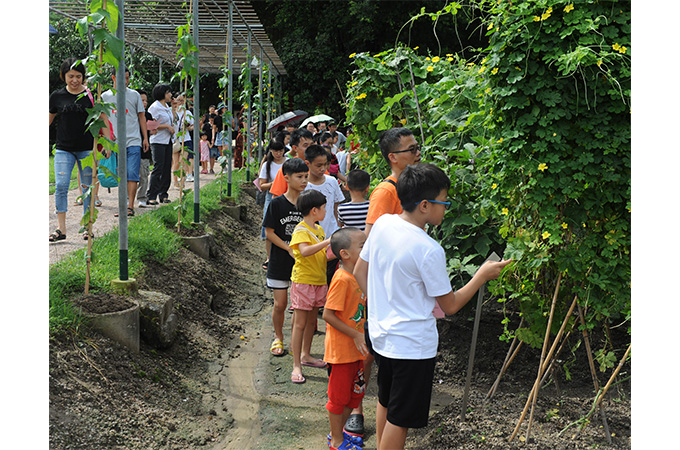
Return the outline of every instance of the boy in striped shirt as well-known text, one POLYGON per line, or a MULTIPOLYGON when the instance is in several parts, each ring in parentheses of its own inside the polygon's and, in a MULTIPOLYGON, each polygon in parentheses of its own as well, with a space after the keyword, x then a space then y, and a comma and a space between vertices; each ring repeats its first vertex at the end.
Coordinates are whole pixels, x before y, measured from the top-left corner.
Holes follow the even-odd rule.
POLYGON ((365 228, 366 219, 369 207, 369 201, 365 199, 369 190, 370 180, 370 176, 366 171, 359 169, 354 169, 349 172, 347 176, 347 184, 351 199, 351 202, 343 203, 338 205, 338 216, 344 227, 356 227, 363 231, 365 228))

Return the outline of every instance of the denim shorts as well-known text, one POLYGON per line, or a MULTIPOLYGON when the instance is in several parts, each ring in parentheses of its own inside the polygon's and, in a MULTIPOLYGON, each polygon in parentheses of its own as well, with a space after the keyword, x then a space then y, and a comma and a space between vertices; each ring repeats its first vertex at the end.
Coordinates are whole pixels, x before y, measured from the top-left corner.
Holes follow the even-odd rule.
POLYGON ((210 150, 210 158, 217 158, 220 156, 220 152, 218 148, 216 147, 211 147, 210 150))
POLYGON ((127 181, 139 182, 139 174, 141 158, 141 146, 131 146, 127 148, 127 181))
POLYGON ((222 146, 227 144, 223 138, 223 136, 224 132, 221 131, 217 133, 215 137, 215 146, 222 146))

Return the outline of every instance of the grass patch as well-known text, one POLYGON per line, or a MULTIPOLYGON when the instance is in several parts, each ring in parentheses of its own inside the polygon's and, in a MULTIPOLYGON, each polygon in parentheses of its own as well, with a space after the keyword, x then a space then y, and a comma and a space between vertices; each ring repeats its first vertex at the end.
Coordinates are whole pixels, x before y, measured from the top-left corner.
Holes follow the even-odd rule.
MULTIPOLYGON (((150 260, 164 263, 179 252, 182 238, 174 232, 177 221, 177 201, 131 219, 128 224, 128 254, 129 260, 128 271, 131 278, 139 277, 145 269, 144 261, 150 260)), ((84 291, 86 268, 86 247, 69 254, 60 261, 50 266, 49 277, 49 320, 50 334, 64 331, 70 328, 77 329, 82 320, 80 316, 72 307, 69 299, 84 291)), ((95 239, 93 245, 90 275, 90 291, 95 292, 105 292, 111 289, 110 282, 119 277, 119 233, 117 228, 95 239)), ((219 179, 202 187, 200 193, 200 216, 204 217, 221 206, 219 179)), ((183 226, 190 227, 193 220, 193 191, 182 200, 187 209, 183 213, 183 226)), ((232 194, 237 197, 239 190, 238 186, 245 178, 245 172, 234 171, 232 175, 232 194)))

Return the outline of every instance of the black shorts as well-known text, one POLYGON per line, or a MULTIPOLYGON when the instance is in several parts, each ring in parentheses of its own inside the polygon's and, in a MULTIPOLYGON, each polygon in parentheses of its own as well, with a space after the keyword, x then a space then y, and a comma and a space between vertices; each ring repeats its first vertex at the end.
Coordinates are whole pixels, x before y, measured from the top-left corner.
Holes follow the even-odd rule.
POLYGON ((424 428, 427 424, 431 397, 435 363, 435 358, 423 360, 415 360, 393 359, 382 356, 375 352, 375 356, 378 367, 377 379, 378 385, 378 399, 381 405, 387 409, 387 419, 391 424, 405 428, 424 428))

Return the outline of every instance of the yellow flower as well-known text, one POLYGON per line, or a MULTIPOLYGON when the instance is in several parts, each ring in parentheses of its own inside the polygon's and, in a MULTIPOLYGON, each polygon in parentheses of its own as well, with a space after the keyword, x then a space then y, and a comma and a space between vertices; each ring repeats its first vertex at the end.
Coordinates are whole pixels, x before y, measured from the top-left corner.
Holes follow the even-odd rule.
POLYGON ((538 167, 538 170, 543 172, 544 171, 548 168, 547 164, 543 163, 540 163, 538 167))
POLYGON ((353 53, 349 55, 349 58, 354 58, 356 54, 357 53, 353 53))
POLYGON ((503 138, 501 137, 497 142, 498 144, 499 142, 499 144, 503 142, 503 138))
POLYGON ((542 238, 544 239, 548 239, 551 235, 552 234, 546 231, 542 233, 542 238))
POLYGON ((616 43, 612 45, 612 48, 616 51, 620 51, 621 45, 618 43, 616 43))
POLYGON ((598 60, 597 62, 597 66, 600 67, 601 67, 601 66, 603 62, 602 60, 598 60))
POLYGON ((430 65, 431 66, 429 66, 425 69, 429 72, 432 72, 434 69, 434 67, 430 65))
POLYGON ((415 50, 419 49, 419 46, 417 46, 412 49, 415 50))
POLYGON ((494 23, 492 22, 488 25, 487 30, 491 30, 494 26, 494 23))
POLYGON ((568 13, 574 9, 574 5, 573 3, 568 5, 564 8, 564 12, 567 13, 568 13))
POLYGON ((493 183, 492 185, 492 189, 496 189, 497 187, 497 183, 493 183))
POLYGON ((436 56, 432 58, 432 62, 435 63, 439 62, 440 60, 441 59, 437 56, 436 56))
POLYGON ((367 97, 367 94, 366 93, 362 93, 355 98, 357 99, 363 99, 367 97))
POLYGON ((478 70, 478 74, 479 72, 480 74, 484 72, 486 68, 487 67, 483 66, 478 70))
POLYGON ((405 118, 401 120, 400 119, 400 123, 403 125, 405 125, 407 121, 407 119, 405 118))
POLYGON ((563 229, 567 229, 568 228, 568 224, 565 222, 564 221, 561 225, 563 229))
POLYGON ((454 61, 453 60, 453 58, 451 57, 447 57, 447 61, 450 62, 454 61))
POLYGON ((425 58, 426 61, 430 61, 430 57, 429 56, 425 58))
POLYGON ((533 19, 534 23, 535 22, 541 21, 541 18, 538 16, 534 16, 533 19))
POLYGON ((500 68, 494 67, 496 68, 492 69, 491 73, 494 75, 498 73, 499 69, 500 68))
POLYGON ((489 87, 487 88, 486 88, 484 92, 486 93, 484 94, 487 94, 491 92, 491 88, 489 87))
POLYGON ((508 208, 503 208, 502 210, 502 214, 504 215, 508 215, 509 213, 509 212, 508 208))
POLYGON ((619 51, 621 54, 625 54, 627 49, 625 46, 621 46, 619 51))
POLYGON ((349 87, 353 87, 357 85, 358 84, 358 80, 357 82, 356 80, 352 82, 349 87))

